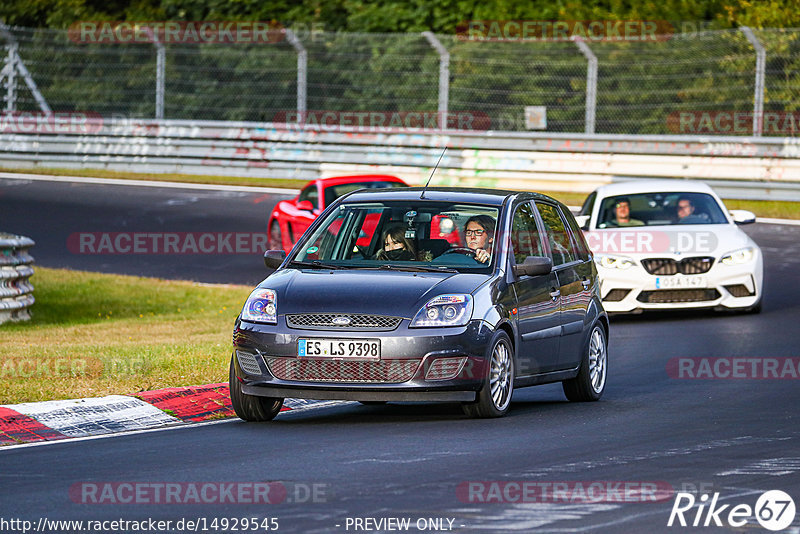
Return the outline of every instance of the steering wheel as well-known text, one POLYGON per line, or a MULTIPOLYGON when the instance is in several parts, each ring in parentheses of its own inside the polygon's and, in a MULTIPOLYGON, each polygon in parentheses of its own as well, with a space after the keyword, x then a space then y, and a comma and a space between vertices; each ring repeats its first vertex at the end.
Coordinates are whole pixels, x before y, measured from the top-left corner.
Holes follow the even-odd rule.
POLYGON ((476 251, 470 248, 466 247, 454 247, 445 251, 442 255, 447 254, 455 253, 459 254, 468 255, 473 257, 476 255, 476 251))

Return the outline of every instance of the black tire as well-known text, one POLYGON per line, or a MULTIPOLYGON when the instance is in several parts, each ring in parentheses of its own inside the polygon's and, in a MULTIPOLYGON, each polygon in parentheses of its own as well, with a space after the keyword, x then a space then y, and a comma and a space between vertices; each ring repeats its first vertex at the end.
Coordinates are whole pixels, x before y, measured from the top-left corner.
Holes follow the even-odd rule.
POLYGON ((233 357, 231 361, 229 377, 229 386, 232 405, 237 416, 245 421, 252 422, 263 422, 272 420, 281 410, 284 398, 273 398, 247 395, 241 392, 241 384, 235 374, 233 357))
POLYGON ((270 226, 268 234, 268 245, 269 249, 274 250, 283 250, 282 233, 278 221, 274 221, 270 226))
POLYGON ((513 390, 513 385, 515 373, 514 350, 509 337, 504 331, 498 330, 492 337, 486 356, 486 370, 484 384, 479 393, 475 402, 462 404, 462 409, 467 416, 475 418, 491 418, 504 416, 508 411, 513 390), (493 395, 493 386, 495 394, 493 395))
POLYGON ((592 329, 585 345, 578 374, 575 378, 562 382, 563 391, 568 400, 576 402, 598 401, 604 392, 606 382, 608 361, 607 352, 607 337, 603 326, 597 322, 592 329))

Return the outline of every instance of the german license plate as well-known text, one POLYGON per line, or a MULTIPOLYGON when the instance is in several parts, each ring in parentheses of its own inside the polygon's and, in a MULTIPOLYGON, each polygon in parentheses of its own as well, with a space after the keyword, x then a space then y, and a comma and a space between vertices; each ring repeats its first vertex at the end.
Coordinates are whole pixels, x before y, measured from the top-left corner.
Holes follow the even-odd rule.
POLYGON ((673 275, 675 276, 661 277, 657 277, 655 283, 656 289, 668 289, 677 288, 681 289, 688 288, 707 288, 707 279, 702 276, 685 276, 673 275))
POLYGON ((320 338, 306 339, 302 338, 298 340, 298 357, 317 357, 334 358, 361 359, 380 360, 380 340, 348 339, 332 339, 320 338))

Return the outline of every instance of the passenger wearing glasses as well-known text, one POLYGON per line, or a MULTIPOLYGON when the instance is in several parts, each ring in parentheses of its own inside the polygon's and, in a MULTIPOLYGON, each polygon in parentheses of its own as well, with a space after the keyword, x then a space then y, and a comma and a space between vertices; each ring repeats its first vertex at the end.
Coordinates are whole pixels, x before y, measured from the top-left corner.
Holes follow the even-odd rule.
POLYGON ((475 260, 481 263, 488 263, 491 258, 490 250, 493 242, 495 227, 495 220, 491 217, 487 215, 477 215, 469 218, 465 226, 466 245, 475 252, 475 260))

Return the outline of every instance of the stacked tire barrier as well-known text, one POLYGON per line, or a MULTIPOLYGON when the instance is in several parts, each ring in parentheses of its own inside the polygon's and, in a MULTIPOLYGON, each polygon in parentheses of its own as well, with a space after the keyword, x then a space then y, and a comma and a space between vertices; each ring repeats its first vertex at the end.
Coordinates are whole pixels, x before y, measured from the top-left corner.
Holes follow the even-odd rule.
POLYGON ((34 304, 33 287, 29 280, 34 273, 33 265, 34 259, 28 251, 35 244, 33 240, 27 237, 0 232, 0 324, 10 321, 21 321, 30 319, 30 307, 34 304))

